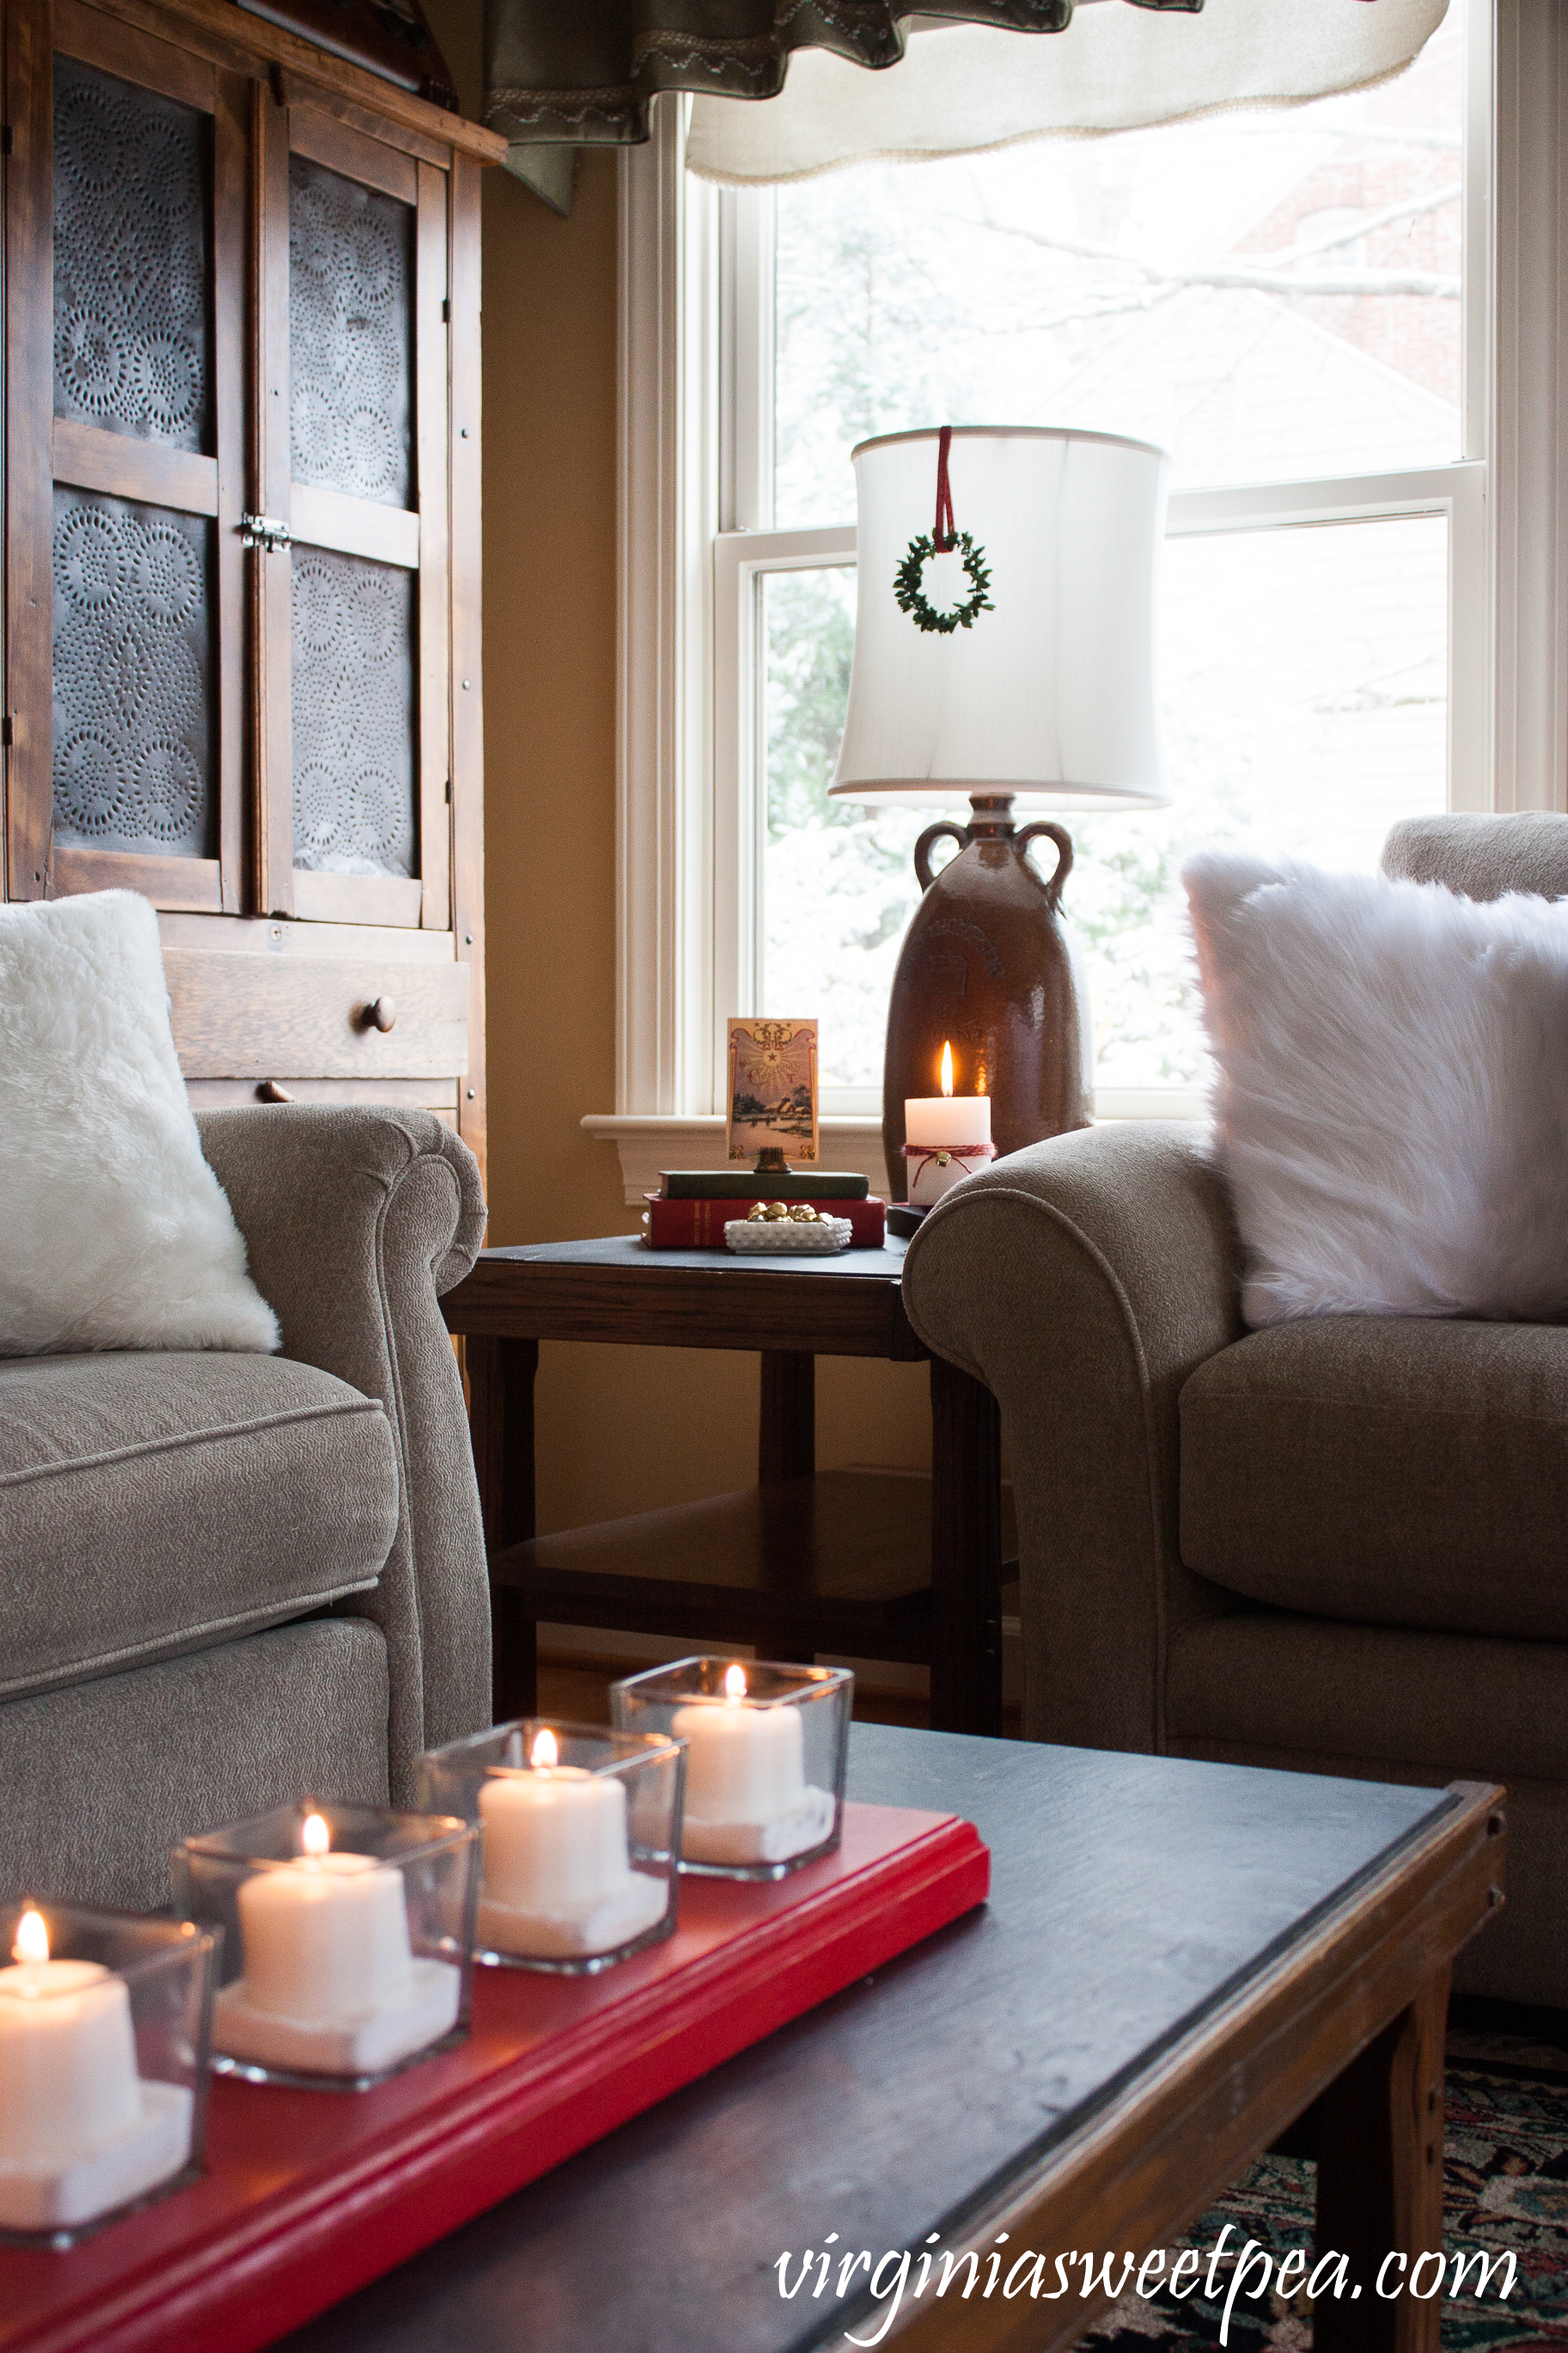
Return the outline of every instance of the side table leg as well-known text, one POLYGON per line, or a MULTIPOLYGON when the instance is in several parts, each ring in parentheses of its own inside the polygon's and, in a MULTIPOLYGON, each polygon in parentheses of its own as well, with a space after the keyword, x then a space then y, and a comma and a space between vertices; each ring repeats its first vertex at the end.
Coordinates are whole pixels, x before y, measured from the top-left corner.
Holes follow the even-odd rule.
MULTIPOLYGON (((492 1557, 510 1546, 531 1539, 535 1532, 533 1394, 539 1347, 536 1340, 468 1336, 465 1351, 470 1388, 470 1428, 488 1552, 492 1557)), ((492 1577, 490 1586, 492 1643, 492 1703, 497 1722, 534 1713, 536 1703, 536 1627, 515 1588, 492 1577)))
POLYGON ((796 1351, 764 1351, 761 1356, 761 1396, 758 1484, 812 1475, 815 1471, 815 1356, 796 1351))
MULTIPOLYGON (((1439 2353, 1442 2292, 1425 2301, 1406 2289, 1417 2255, 1442 2250, 1445 2040, 1449 1974, 1446 1968, 1430 1979, 1420 1994, 1323 2094, 1319 2104, 1316 2250, 1346 2253, 1351 2284, 1361 2287, 1361 2296, 1320 2297, 1313 2307, 1314 2353, 1439 2353), (1391 2251, 1406 2258, 1385 2264, 1383 2297, 1376 2292, 1380 2270, 1391 2251), (1402 2284, 1406 2290, 1392 2299, 1386 2292, 1402 2284)), ((1428 2264, 1418 2284, 1430 2287, 1428 2264)))
MULTIPOLYGON (((784 1480, 812 1477, 816 1468, 816 1359, 813 1354, 798 1351, 765 1351, 761 1353, 761 1390, 759 1425, 758 1482, 761 1487, 784 1480)), ((772 1545, 764 1515, 763 1539, 769 1580, 788 1588, 798 1579, 799 1569, 792 1549, 772 1545)), ((781 1662, 814 1665, 816 1654, 795 1635, 769 1641, 765 1654, 781 1662)))
POLYGON ((943 1359, 931 1360, 932 1433, 932 1643, 930 1719, 932 1729, 998 1736, 1002 1715, 1000 1418, 995 1400, 984 1386, 943 1359))

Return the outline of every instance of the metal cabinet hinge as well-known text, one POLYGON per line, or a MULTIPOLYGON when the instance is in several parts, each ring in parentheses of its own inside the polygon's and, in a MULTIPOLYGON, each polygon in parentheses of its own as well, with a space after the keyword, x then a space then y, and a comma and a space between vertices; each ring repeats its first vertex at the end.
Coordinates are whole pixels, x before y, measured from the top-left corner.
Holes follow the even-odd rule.
POLYGON ((449 299, 443 299, 441 308, 442 322, 449 324, 451 317, 451 307, 449 299))
POLYGON ((15 732, 14 718, 11 713, 0 715, 0 746, 9 747, 15 744, 15 732))
POLYGON ((14 127, 9 124, 0 125, 0 155, 10 156, 15 151, 14 127))
POLYGON ((289 525, 276 518, 246 512, 241 514, 240 527, 242 546, 247 549, 259 547, 268 554, 292 545, 289 525))

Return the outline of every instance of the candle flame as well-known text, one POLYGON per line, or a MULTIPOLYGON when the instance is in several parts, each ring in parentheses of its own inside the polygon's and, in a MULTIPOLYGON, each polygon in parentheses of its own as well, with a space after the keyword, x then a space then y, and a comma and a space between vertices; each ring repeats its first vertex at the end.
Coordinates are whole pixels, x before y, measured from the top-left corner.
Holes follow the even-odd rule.
POLYGON ((554 1735, 549 1729, 542 1729, 535 1736, 530 1751, 530 1765, 536 1771, 548 1772, 557 1765, 559 1755, 558 1743, 554 1735))
POLYGON ((323 1855, 330 1850, 331 1835, 328 1824, 321 1814, 313 1812, 306 1818, 301 1830, 301 1850, 306 1856, 315 1857, 323 1855))
POLYGON ((953 1061, 951 1041, 944 1041, 942 1058, 941 1081, 942 1096, 951 1098, 953 1093, 953 1061))
POLYGON ((21 1915, 13 1950, 13 1958, 23 1965, 37 1966, 46 1964, 49 1958, 49 1943, 47 1925, 41 1914, 35 1908, 29 1908, 21 1915))
POLYGON ((747 1693, 747 1681, 745 1672, 742 1665, 736 1663, 730 1666, 723 1679, 724 1695, 727 1703, 734 1704, 744 1698, 747 1693))

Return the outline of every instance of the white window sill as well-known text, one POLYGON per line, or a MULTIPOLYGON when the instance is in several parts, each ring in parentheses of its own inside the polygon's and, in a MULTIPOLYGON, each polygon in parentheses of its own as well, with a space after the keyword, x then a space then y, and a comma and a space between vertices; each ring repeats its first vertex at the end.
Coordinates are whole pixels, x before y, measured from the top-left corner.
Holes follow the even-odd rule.
MULTIPOLYGON (((646 1193, 658 1190, 661 1170, 674 1166, 716 1168, 725 1166, 725 1121, 721 1115, 690 1116, 617 1114, 584 1115, 581 1126, 598 1140, 615 1145, 619 1155, 626 1203, 641 1209, 646 1193)), ((880 1114, 824 1115, 819 1131, 824 1166, 860 1172, 868 1176, 873 1193, 887 1197, 887 1170, 883 1155, 880 1114)), ((1164 1090, 1102 1090, 1097 1097, 1097 1116, 1101 1120, 1148 1119, 1203 1120, 1208 1115, 1204 1096, 1197 1091, 1164 1090)))

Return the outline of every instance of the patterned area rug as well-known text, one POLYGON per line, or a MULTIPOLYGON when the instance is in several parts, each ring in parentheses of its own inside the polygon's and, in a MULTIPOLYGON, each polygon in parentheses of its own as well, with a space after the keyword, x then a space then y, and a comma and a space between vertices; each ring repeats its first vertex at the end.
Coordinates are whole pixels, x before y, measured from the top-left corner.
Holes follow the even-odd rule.
MULTIPOLYGON (((1543 2035, 1480 2030, 1455 2017, 1447 2043, 1445 2237, 1448 2252, 1516 2257, 1518 2276, 1506 2300, 1499 2300, 1500 2270, 1484 2297, 1444 2295, 1441 2313, 1445 2353, 1471 2348, 1568 2348, 1568 2019, 1552 2020, 1543 2035)), ((1270 2153, 1260 2160, 1183 2242, 1204 2254, 1205 2275, 1181 2303, 1158 2289, 1148 2300, 1127 2295, 1102 2328, 1080 2342, 1108 2353, 1189 2353, 1218 2345, 1231 2273, 1223 2259, 1215 2274, 1217 2294, 1206 2295, 1208 2256, 1227 2222, 1232 2250, 1251 2238, 1278 2261, 1291 2248, 1310 2248, 1315 2168, 1310 2161, 1270 2153)), ((1272 2288, 1260 2297, 1236 2296, 1229 2322, 1227 2345, 1237 2353, 1310 2353, 1312 2307, 1304 2289, 1283 2297, 1272 2288)))

